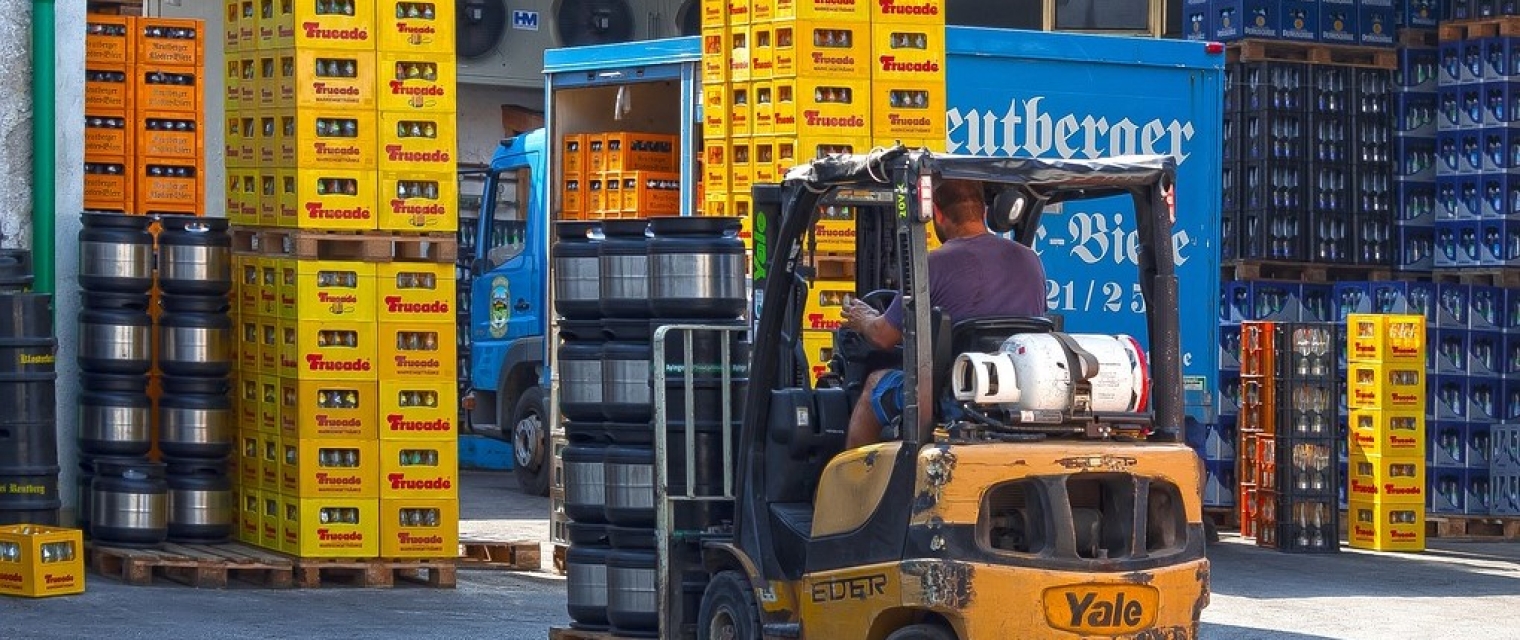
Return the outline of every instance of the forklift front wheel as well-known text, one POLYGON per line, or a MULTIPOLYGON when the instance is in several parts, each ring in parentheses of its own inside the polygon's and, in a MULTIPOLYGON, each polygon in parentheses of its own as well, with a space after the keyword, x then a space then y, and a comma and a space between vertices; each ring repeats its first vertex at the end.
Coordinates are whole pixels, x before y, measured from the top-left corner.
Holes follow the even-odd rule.
POLYGON ((522 492, 534 496, 547 496, 549 492, 551 470, 548 431, 548 424, 543 390, 536 386, 524 390, 513 411, 511 424, 515 474, 522 492))
POLYGON ((888 636, 887 640, 955 640, 954 634, 948 631, 943 627, 932 624, 917 624, 899 629, 888 636))
POLYGON ((749 582, 737 571, 723 571, 714 576, 704 592, 699 611, 698 640, 760 640, 760 626, 757 607, 749 582))

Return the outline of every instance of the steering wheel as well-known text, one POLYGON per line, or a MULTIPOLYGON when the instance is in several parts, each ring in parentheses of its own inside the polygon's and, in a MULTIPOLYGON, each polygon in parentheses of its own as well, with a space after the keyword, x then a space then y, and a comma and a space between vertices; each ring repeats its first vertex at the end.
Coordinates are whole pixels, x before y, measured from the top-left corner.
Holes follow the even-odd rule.
MULTIPOLYGON (((837 330, 837 354, 847 360, 855 362, 862 362, 868 359, 872 354, 881 352, 862 335, 852 329, 841 327, 837 330)), ((885 289, 880 289, 869 292, 858 299, 879 312, 884 313, 899 293, 895 290, 885 289)))
POLYGON ((887 289, 881 289, 872 291, 861 297, 859 299, 879 312, 885 312, 898 295, 898 291, 887 289))

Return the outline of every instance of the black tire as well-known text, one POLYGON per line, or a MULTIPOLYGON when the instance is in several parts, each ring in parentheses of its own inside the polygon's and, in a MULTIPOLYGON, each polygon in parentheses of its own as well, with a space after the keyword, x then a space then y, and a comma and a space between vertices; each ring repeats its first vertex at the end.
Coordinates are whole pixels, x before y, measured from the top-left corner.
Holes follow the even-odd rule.
POLYGON ((737 571, 723 571, 714 576, 704 592, 699 611, 698 626, 698 640, 761 640, 759 612, 748 580, 737 571))
POLYGON ((552 452, 550 448, 548 417, 544 392, 536 386, 525 390, 519 398, 512 412, 510 421, 501 427, 513 446, 514 470, 521 491, 527 495, 543 497, 549 495, 552 470, 552 452), (536 427, 522 424, 529 420, 536 420, 536 427))
POLYGON ((950 631, 941 626, 932 624, 917 624, 899 629, 888 636, 886 640, 956 640, 955 635, 950 631))

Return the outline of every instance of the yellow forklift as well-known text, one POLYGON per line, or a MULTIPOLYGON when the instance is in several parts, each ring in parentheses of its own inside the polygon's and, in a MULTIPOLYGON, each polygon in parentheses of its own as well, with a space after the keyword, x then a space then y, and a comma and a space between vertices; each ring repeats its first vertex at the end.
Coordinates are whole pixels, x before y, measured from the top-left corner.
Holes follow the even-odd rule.
MULTIPOLYGON (((989 158, 935 154, 898 148, 862 156, 834 156, 792 169, 783 184, 754 187, 753 340, 743 404, 732 403, 739 426, 724 438, 725 469, 720 488, 703 495, 670 482, 696 451, 672 451, 681 438, 656 428, 659 565, 656 587, 662 638, 928 640, 1075 638, 1194 638, 1210 595, 1201 502, 1202 462, 1180 439, 1183 414, 1177 287, 1172 250, 1174 159, 1159 156, 1087 161, 989 158), (1147 311, 1149 355, 1131 337, 1063 333, 1056 317, 982 318, 951 324, 929 297, 926 269, 934 184, 946 179, 976 180, 985 185, 989 228, 1030 246, 1046 206, 1116 196, 1132 199, 1137 214, 1139 282, 1147 311), (901 347, 880 351, 849 329, 836 330, 829 372, 816 382, 800 341, 810 268, 805 248, 820 211, 830 206, 854 208, 857 224, 856 283, 861 299, 882 309, 897 294, 905 300, 901 347), (902 418, 884 427, 880 443, 844 451, 846 425, 869 373, 888 366, 904 371, 902 418)), ((657 343, 703 328, 662 328, 657 343)), ((663 346, 656 344, 655 384, 663 386, 663 346)), ((1019 278, 1024 274, 987 274, 988 278, 1019 278)), ((659 397, 656 421, 668 413, 659 397)))

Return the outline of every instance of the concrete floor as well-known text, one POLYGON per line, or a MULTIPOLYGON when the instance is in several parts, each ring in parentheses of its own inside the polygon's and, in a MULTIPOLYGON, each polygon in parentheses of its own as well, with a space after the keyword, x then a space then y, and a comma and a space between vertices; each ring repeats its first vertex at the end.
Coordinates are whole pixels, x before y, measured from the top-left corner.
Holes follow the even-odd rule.
MULTIPOLYGON (((543 640, 548 626, 565 624, 563 579, 546 572, 460 571, 456 591, 403 586, 392 590, 347 589, 268 591, 236 586, 225 591, 204 591, 179 586, 127 587, 93 574, 82 596, 38 601, 0 598, 0 640, 102 638, 187 639, 345 638, 543 640)), ((1439 543, 1422 555, 1371 554, 1349 550, 1336 556, 1292 556, 1259 549, 1229 534, 1209 551, 1213 564, 1213 603, 1205 613, 1204 637, 1210 640, 1411 639, 1455 638, 1520 639, 1520 544, 1439 543)), ((462 483, 462 531, 466 536, 510 540, 547 537, 547 501, 518 495, 511 474, 467 472, 462 483)))

